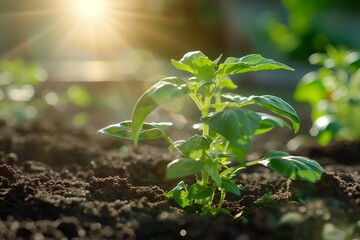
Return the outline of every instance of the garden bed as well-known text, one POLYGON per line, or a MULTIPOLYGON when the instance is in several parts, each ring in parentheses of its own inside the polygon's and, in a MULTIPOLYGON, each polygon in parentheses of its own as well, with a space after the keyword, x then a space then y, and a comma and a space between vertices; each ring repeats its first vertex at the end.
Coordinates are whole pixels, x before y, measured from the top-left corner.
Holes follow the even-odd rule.
MULTIPOLYGON (((360 143, 337 143, 326 147, 312 146, 299 149, 297 154, 306 155, 318 161, 326 170, 320 182, 313 184, 297 181, 290 181, 263 167, 256 167, 237 177, 236 182, 246 187, 240 197, 229 194, 224 205, 231 211, 231 215, 205 216, 196 213, 197 208, 181 209, 172 201, 165 198, 164 193, 175 186, 178 182, 165 180, 165 167, 172 159, 165 148, 141 144, 136 150, 128 143, 100 135, 95 135, 96 130, 92 129, 83 130, 65 127, 58 123, 55 127, 49 123, 34 123, 21 125, 11 128, 1 123, 0 137, 0 239, 62 239, 66 238, 89 239, 239 239, 243 240, 254 239, 355 239, 360 237, 360 143)), ((257 145, 250 156, 261 156, 265 151, 265 146, 273 145, 270 139, 257 145)))

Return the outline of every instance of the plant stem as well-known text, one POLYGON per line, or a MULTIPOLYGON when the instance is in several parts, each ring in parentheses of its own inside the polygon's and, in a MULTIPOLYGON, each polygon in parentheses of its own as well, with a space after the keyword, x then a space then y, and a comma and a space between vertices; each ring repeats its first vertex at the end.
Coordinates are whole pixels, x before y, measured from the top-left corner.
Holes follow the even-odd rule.
POLYGON ((199 101, 199 100, 196 95, 196 93, 191 93, 189 94, 191 98, 192 98, 196 105, 203 114, 204 108, 203 104, 199 101))
POLYGON ((218 210, 221 209, 222 206, 225 199, 226 193, 225 191, 220 191, 221 193, 219 202, 217 208, 218 210))
MULTIPOLYGON (((213 96, 208 96, 205 98, 204 107, 202 113, 202 117, 206 117, 208 116, 211 102, 211 97, 213 96)), ((208 124, 204 124, 203 129, 203 134, 204 136, 208 136, 209 134, 209 128, 208 124)))
MULTIPOLYGON (((202 117, 207 117, 209 113, 210 106, 211 100, 211 95, 206 97, 205 96, 205 101, 203 107, 202 113, 202 117)), ((208 177, 209 177, 207 172, 203 171, 202 172, 202 185, 204 185, 208 184, 208 177)), ((208 136, 209 134, 209 125, 204 123, 203 128, 203 136, 208 136)))
POLYGON ((170 143, 170 145, 174 147, 181 155, 185 156, 186 155, 182 153, 180 149, 176 147, 175 143, 170 137, 165 134, 163 134, 163 138, 170 143))
POLYGON ((253 166, 259 164, 259 162, 262 160, 256 160, 254 161, 253 161, 245 163, 245 167, 248 167, 253 166))

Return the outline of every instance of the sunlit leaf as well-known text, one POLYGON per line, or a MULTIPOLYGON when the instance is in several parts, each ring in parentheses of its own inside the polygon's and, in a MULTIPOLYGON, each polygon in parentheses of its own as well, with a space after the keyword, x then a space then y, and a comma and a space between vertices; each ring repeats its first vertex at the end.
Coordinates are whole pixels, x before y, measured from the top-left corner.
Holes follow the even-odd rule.
POLYGON ((189 72, 194 74, 194 70, 192 66, 193 62, 197 60, 198 58, 203 57, 207 57, 200 51, 193 51, 185 54, 179 61, 172 59, 171 62, 174 67, 180 70, 189 72))
POLYGON ((179 141, 175 142, 175 146, 187 157, 195 159, 199 159, 203 156, 205 151, 209 149, 211 143, 211 139, 208 136, 198 135, 197 134, 185 141, 179 141))
POLYGON ((194 74, 195 78, 192 79, 198 82, 211 79, 214 78, 215 74, 215 68, 217 64, 216 61, 220 60, 219 59, 212 61, 200 51, 194 51, 186 54, 185 54, 183 58, 178 61, 174 60, 171 60, 172 65, 176 68, 180 70, 189 72, 193 74, 194 74))
POLYGON ((232 101, 236 103, 240 106, 247 105, 252 103, 249 99, 249 97, 247 97, 235 94, 228 93, 226 94, 222 94, 222 97, 228 100, 232 101))
POLYGON ((230 57, 225 60, 225 62, 219 65, 218 72, 221 76, 225 76, 242 73, 254 71, 269 70, 283 69, 288 70, 295 70, 290 67, 284 64, 274 61, 275 60, 265 58, 258 54, 253 54, 238 58, 230 57))
POLYGON ((192 67, 194 75, 200 80, 205 80, 214 78, 215 74, 215 70, 216 64, 212 61, 206 57, 200 57, 190 65, 192 67))
POLYGON ((220 88, 228 89, 233 90, 237 88, 237 85, 229 78, 224 79, 222 82, 221 80, 220 88))
POLYGON ((201 161, 189 158, 185 158, 181 159, 177 159, 173 161, 167 165, 166 174, 167 179, 171 179, 183 177, 193 175, 202 170, 204 163, 201 161))
POLYGON ((316 182, 320 180, 321 176, 325 171, 317 162, 306 157, 298 156, 292 156, 285 152, 277 151, 270 151, 264 156, 263 160, 259 162, 259 163, 288 178, 296 180, 303 180, 311 182, 316 182))
MULTIPOLYGON (((155 139, 161 137, 165 135, 164 131, 173 124, 169 122, 162 122, 160 123, 144 123, 140 132, 138 139, 141 140, 148 140, 155 139)), ((99 132, 104 134, 123 139, 132 140, 133 140, 132 126, 131 121, 123 121, 123 122, 116 124, 110 125, 106 127, 99 130, 99 132)))
POLYGON ((132 119, 133 139, 134 145, 137 145, 142 126, 147 116, 155 109, 163 104, 185 95, 190 91, 185 82, 178 78, 172 77, 174 78, 166 78, 160 81, 154 85, 143 94, 138 101, 135 107, 133 112, 132 119))

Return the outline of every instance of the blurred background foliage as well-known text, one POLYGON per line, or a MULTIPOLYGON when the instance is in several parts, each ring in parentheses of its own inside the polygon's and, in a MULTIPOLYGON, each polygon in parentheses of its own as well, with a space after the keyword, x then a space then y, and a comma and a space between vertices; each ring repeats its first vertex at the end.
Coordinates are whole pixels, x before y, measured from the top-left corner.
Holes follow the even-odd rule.
MULTIPOLYGON (((324 52, 329 44, 355 50, 360 49, 360 32, 358 28, 360 21, 360 2, 349 0, 338 1, 332 0, 252 0, 75 0, 71 1, 23 0, 0 0, 0 117, 10 124, 43 116, 58 118, 69 118, 74 125, 81 125, 103 121, 107 123, 128 119, 135 100, 151 83, 169 75, 180 74, 170 67, 170 58, 179 59, 185 53, 192 50, 200 50, 213 59, 219 56, 240 56, 251 53, 259 53, 266 57, 275 59, 294 67, 297 71, 293 73, 274 72, 248 74, 235 79, 245 86, 258 91, 273 89, 289 97, 299 79, 307 72, 315 68, 308 63, 308 57, 315 52, 324 52), (95 108, 104 114, 93 114, 95 108)), ((191 111, 185 107, 183 111, 191 111)))

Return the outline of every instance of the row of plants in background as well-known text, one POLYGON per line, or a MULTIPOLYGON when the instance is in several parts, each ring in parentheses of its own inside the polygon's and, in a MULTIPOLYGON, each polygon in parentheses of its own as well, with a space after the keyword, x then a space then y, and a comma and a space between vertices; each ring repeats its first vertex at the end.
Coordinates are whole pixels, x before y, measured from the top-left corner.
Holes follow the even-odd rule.
MULTIPOLYGON (((118 100, 118 96, 114 95, 105 97, 100 94, 93 93, 88 89, 80 84, 73 84, 68 87, 60 87, 56 90, 50 90, 49 87, 44 86, 49 77, 47 71, 35 62, 29 62, 18 59, 14 60, 4 60, 0 61, 0 119, 4 120, 8 125, 12 126, 20 122, 34 120, 42 114, 51 108, 55 109, 59 112, 63 112, 71 106, 75 106, 71 117, 66 119, 72 119, 73 125, 81 126, 87 123, 90 117, 87 109, 97 107, 101 109, 112 108, 108 111, 112 113, 114 109, 119 110, 113 106, 113 103, 107 103, 108 98, 114 102, 118 100)), ((55 88, 50 83, 50 88, 55 88)))
POLYGON ((41 104, 39 99, 35 100, 37 91, 47 79, 48 75, 46 71, 35 63, 31 61, 27 63, 19 59, 17 60, 4 60, 0 61, 0 117, 5 120, 11 125, 15 124, 16 122, 34 119, 38 113, 38 105, 41 104))
POLYGON ((307 74, 300 80, 294 93, 294 97, 296 100, 310 104, 312 111, 312 117, 313 125, 310 131, 311 135, 316 136, 319 143, 323 145, 327 144, 332 140, 337 140, 360 141, 360 68, 360 53, 343 48, 337 48, 329 46, 326 53, 316 53, 310 56, 310 63, 322 66, 316 71, 311 72, 307 74))
POLYGON ((182 207, 200 205, 202 213, 213 214, 229 211, 222 208, 226 193, 240 195, 243 187, 234 182, 233 178, 249 167, 259 164, 269 168, 282 175, 291 179, 315 182, 319 180, 324 170, 318 163, 305 157, 288 155, 288 153, 274 150, 269 152, 261 159, 254 161, 247 161, 247 154, 252 145, 252 136, 263 134, 277 127, 284 127, 298 131, 300 122, 295 110, 286 102, 280 98, 271 95, 255 96, 246 96, 223 92, 227 90, 238 88, 228 76, 232 75, 255 71, 283 69, 294 70, 288 66, 257 54, 248 55, 240 58, 230 57, 223 62, 219 64, 221 56, 213 61, 199 51, 186 53, 180 61, 172 60, 172 65, 176 68, 192 75, 186 80, 176 77, 171 77, 160 80, 147 90, 139 99, 133 111, 132 120, 124 121, 104 128, 98 131, 111 136, 131 140, 136 146, 140 140, 149 140, 162 137, 170 143, 169 151, 179 151, 182 157, 169 162, 166 172, 167 179, 177 179, 193 175, 197 177, 195 182, 188 184, 183 181, 165 195, 172 198, 182 207), (191 98, 201 113, 200 121, 193 126, 198 132, 187 140, 173 140, 164 132, 173 124, 169 122, 144 122, 149 114, 157 108, 168 104, 183 97, 191 98), (254 111, 248 108, 249 104, 263 107, 268 113, 254 111), (280 117, 284 117, 291 122, 291 126, 280 117))

